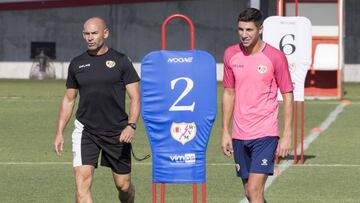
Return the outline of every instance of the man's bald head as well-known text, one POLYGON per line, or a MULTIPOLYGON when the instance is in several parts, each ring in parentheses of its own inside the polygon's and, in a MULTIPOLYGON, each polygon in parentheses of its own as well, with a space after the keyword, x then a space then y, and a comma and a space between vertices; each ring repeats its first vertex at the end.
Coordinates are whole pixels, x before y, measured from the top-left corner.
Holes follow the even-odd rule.
POLYGON ((109 34, 109 30, 107 29, 105 21, 102 18, 98 17, 92 17, 87 20, 84 24, 83 31, 83 36, 87 44, 88 50, 91 54, 98 55, 105 53, 108 49, 106 45, 105 44, 105 39, 107 39, 109 34))
POLYGON ((98 17, 92 17, 85 21, 84 26, 84 30, 85 28, 85 27, 90 26, 94 26, 94 25, 104 30, 107 29, 106 23, 102 18, 98 17))

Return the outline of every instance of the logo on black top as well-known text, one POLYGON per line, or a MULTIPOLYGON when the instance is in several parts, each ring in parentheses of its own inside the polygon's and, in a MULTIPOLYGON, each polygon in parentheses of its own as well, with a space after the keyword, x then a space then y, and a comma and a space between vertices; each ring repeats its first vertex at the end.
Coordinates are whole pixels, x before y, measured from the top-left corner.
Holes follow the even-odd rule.
POLYGON ((80 68, 90 67, 90 64, 83 64, 85 65, 81 65, 77 68, 82 69, 80 68))
POLYGON ((115 61, 109 60, 106 61, 106 65, 108 68, 112 68, 116 65, 115 61))

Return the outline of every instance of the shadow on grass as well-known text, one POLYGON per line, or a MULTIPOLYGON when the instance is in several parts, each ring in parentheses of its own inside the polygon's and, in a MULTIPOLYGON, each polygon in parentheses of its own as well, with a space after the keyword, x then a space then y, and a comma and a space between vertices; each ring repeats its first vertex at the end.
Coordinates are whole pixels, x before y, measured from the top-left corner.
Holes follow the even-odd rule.
MULTIPOLYGON (((294 160, 295 155, 294 157, 294 155, 290 155, 284 158, 280 157, 279 158, 279 162, 287 160, 294 160)), ((317 157, 314 155, 304 155, 304 164, 307 160, 312 159, 317 157)), ((301 161, 301 157, 299 154, 297 157, 297 163, 300 163, 301 161)))

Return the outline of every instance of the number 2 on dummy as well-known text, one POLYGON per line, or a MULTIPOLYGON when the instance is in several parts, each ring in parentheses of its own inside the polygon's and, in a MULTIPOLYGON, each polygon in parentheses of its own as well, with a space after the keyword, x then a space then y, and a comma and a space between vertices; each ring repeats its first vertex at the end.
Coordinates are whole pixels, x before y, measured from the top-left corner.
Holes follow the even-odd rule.
POLYGON ((186 87, 179 97, 178 98, 171 106, 169 109, 169 111, 189 111, 193 112, 194 111, 195 103, 194 101, 191 105, 177 105, 180 101, 181 100, 192 90, 193 86, 193 80, 187 77, 179 77, 181 78, 177 78, 171 81, 171 89, 174 90, 175 86, 178 81, 183 80, 186 82, 186 87))

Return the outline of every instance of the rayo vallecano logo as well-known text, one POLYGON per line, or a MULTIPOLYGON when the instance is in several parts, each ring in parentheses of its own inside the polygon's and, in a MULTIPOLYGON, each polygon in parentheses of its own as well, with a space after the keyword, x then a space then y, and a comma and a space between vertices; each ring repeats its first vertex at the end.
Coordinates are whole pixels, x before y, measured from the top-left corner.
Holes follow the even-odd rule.
POLYGON ((190 123, 184 123, 186 122, 181 123, 177 123, 173 122, 170 129, 172 137, 177 141, 183 144, 183 145, 192 140, 196 135, 196 126, 194 122, 190 123))
POLYGON ((116 65, 115 61, 109 60, 106 61, 106 65, 108 68, 112 68, 116 65))
POLYGON ((260 74, 264 74, 267 70, 267 66, 263 65, 259 65, 257 66, 257 70, 260 74))

